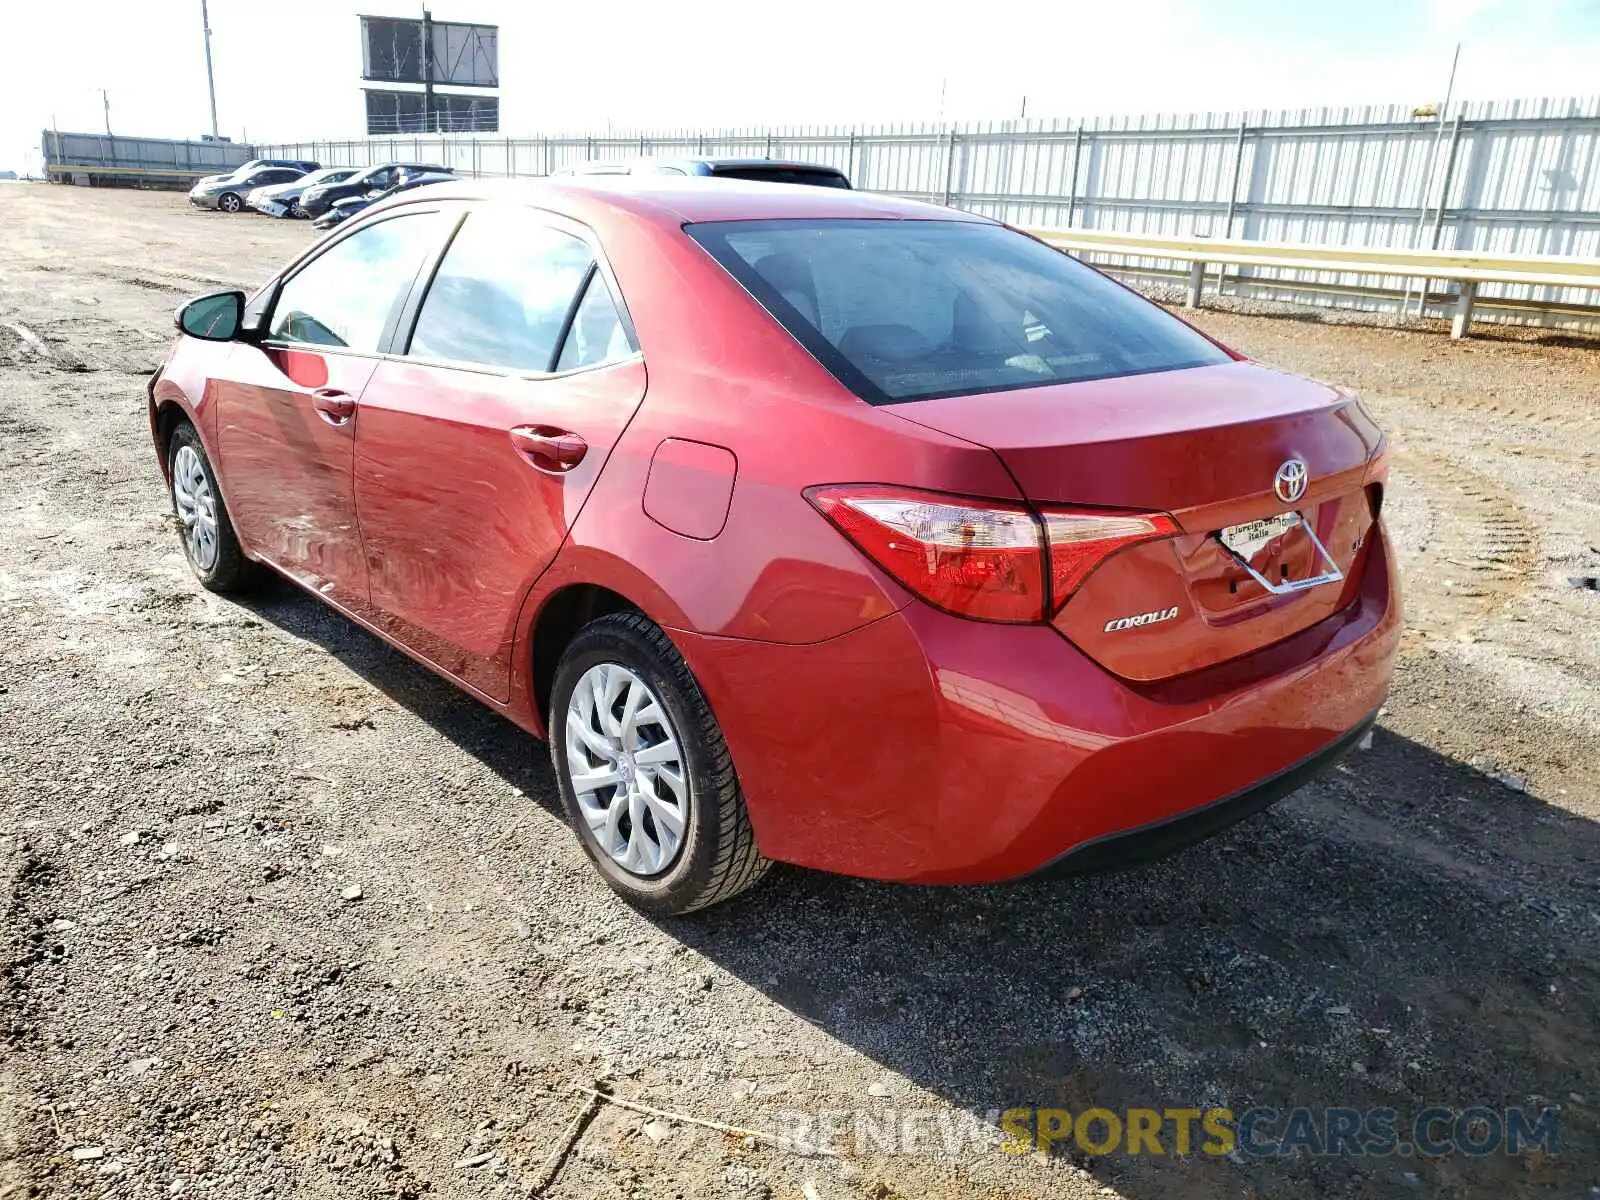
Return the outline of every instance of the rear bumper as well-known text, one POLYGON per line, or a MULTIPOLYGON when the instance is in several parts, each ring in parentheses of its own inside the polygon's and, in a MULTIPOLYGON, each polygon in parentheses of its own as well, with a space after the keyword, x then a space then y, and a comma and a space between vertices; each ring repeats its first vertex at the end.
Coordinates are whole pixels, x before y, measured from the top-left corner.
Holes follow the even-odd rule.
POLYGON ((980 883, 1016 878, 1048 868, 1091 869, 1099 858, 1140 851, 1122 838, 1193 840, 1279 797, 1327 766, 1364 730, 1387 692, 1402 618, 1387 535, 1371 542, 1358 599, 1337 615, 1256 654, 1163 683, 1137 684, 1112 676, 1048 626, 1000 626, 960 620, 917 603, 851 633, 811 646, 783 646, 673 632, 728 737, 763 854, 785 861, 858 876, 925 883, 980 883))
POLYGON ((1215 834, 1260 811, 1302 787, 1346 756, 1370 733, 1377 720, 1376 710, 1351 730, 1303 760, 1235 794, 1195 810, 1143 827, 1113 834, 1079 846, 1042 868, 1039 875, 1071 875, 1118 869, 1159 859, 1215 834))

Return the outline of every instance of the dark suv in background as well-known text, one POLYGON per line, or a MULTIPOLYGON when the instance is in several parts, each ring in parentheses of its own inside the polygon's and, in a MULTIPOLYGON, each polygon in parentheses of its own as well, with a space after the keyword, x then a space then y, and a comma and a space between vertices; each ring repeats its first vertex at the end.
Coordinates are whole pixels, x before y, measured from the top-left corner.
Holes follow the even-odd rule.
POLYGON ((366 168, 338 183, 309 188, 299 199, 299 207, 307 216, 316 217, 328 211, 339 200, 387 190, 402 180, 403 174, 431 173, 449 175, 453 173, 453 168, 434 164, 406 163, 391 162, 366 168))
POLYGON ((370 191, 364 195, 346 198, 336 201, 332 207, 314 220, 313 227, 320 230, 331 228, 375 203, 401 192, 438 183, 456 182, 455 175, 421 168, 403 167, 397 174, 397 181, 387 189, 370 191))

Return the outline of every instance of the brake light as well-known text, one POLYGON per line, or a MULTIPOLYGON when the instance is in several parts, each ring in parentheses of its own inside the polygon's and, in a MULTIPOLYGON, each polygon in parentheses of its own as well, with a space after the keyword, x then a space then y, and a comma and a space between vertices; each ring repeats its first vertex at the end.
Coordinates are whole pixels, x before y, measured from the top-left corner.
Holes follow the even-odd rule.
POLYGON ((1058 610, 1101 561, 1131 544, 1178 533, 1178 525, 1164 514, 1112 514, 1046 509, 1040 515, 1018 503, 973 500, 914 489, 867 485, 813 487, 805 493, 812 504, 871 560, 909 590, 932 605, 966 618, 1009 623, 1040 622, 1058 610))
POLYGON ((1099 564, 1112 554, 1136 543, 1171 536, 1179 532, 1176 522, 1164 514, 1112 514, 1045 510, 1043 515, 1051 563, 1052 613, 1058 611, 1099 564))
POLYGON ((875 486, 835 486, 809 489, 806 494, 811 503, 872 561, 920 598, 955 615, 990 621, 1016 623, 1037 622, 1043 617, 1045 586, 1038 521, 1023 505, 994 501, 974 501, 917 490, 875 486))

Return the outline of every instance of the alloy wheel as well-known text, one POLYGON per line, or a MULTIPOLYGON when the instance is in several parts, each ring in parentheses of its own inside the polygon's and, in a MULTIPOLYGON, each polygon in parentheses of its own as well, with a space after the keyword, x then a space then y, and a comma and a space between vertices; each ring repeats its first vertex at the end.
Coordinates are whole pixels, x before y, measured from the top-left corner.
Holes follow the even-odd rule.
POLYGON ((669 869, 680 853, 689 816, 691 789, 684 754, 669 716, 659 698, 636 673, 614 662, 592 666, 578 681, 568 705, 565 735, 567 774, 581 813, 598 848, 622 869, 636 876, 656 876, 669 869))
POLYGON ((234 213, 238 212, 241 206, 241 202, 239 198, 230 193, 225 193, 219 200, 219 207, 224 211, 230 213, 234 213))
POLYGON ((172 489, 175 508, 182 526, 182 536, 186 550, 192 562, 200 571, 209 571, 215 566, 219 550, 216 499, 202 459, 192 446, 182 445, 174 456, 172 466, 172 489))

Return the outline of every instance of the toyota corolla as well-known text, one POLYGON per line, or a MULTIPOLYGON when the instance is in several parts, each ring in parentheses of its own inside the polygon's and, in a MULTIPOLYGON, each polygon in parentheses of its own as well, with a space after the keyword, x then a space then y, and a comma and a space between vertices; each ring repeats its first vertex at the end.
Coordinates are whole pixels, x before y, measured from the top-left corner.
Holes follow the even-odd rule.
POLYGON ((179 310, 180 338, 150 389, 150 423, 190 565, 204 587, 231 593, 275 571, 548 742, 564 808, 585 851, 611 887, 648 912, 681 914, 734 896, 778 861, 884 880, 963 884, 1126 864, 1224 827, 1298 786, 1364 737, 1388 688, 1401 617, 1394 562, 1381 519, 1387 463, 1384 437, 1353 395, 1248 361, 1107 277, 1017 230, 953 210, 850 192, 738 183, 716 188, 665 178, 640 184, 442 184, 378 205, 312 248, 257 293, 208 295, 179 310))

